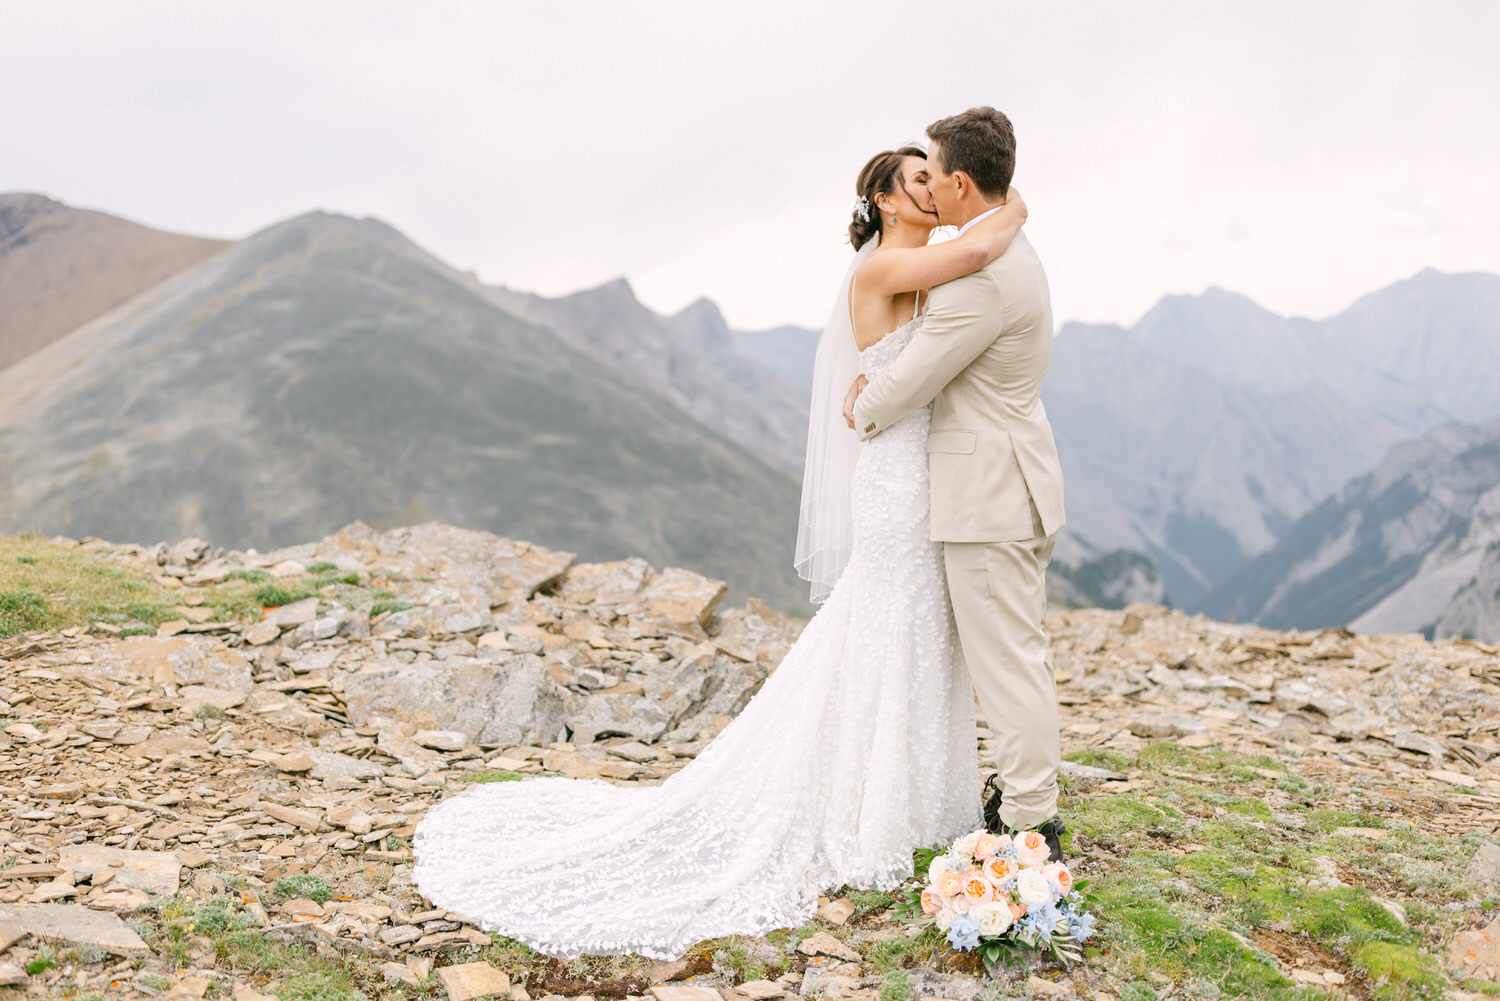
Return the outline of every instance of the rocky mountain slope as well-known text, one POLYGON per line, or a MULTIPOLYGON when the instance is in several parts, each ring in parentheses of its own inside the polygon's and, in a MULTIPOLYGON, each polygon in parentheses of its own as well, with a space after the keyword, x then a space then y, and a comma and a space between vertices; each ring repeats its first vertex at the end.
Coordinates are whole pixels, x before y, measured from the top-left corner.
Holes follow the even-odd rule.
POLYGON ((381 223, 314 213, 271 227, 152 290, 123 313, 90 324, 0 374, 0 523, 5 529, 139 537, 203 536, 262 549, 318 535, 357 518, 387 525, 433 517, 568 546, 593 559, 640 553, 660 564, 688 566, 731 581, 783 608, 799 607, 807 594, 789 567, 798 498, 796 477, 710 430, 668 401, 621 378, 618 369, 499 309, 474 284, 381 223))
POLYGON ((1394 447, 1373 471, 1357 478, 1296 522, 1276 545, 1208 595, 1200 606, 1211 615, 1251 620, 1278 627, 1306 628, 1346 624, 1363 631, 1434 633, 1500 640, 1500 491, 1500 421, 1484 425, 1447 425, 1394 447))
MULTIPOLYGON (((376 533, 360 525, 273 553, 223 552, 196 538, 150 547, 64 540, 33 549, 40 560, 93 561, 102 575, 152 579, 181 598, 183 616, 146 635, 121 637, 111 622, 0 637, 0 930, 0 981, 35 997, 356 999, 361 997, 652 998, 656 1001, 1045 997, 1059 1001, 1161 995, 1256 999, 1291 994, 1352 999, 1449 996, 1495 974, 1493 887, 1500 879, 1495 808, 1500 804, 1500 660, 1491 646, 1331 631, 1286 634, 1138 605, 1123 612, 1054 612, 1047 623, 1060 692, 1064 849, 1099 918, 1089 961, 1065 967, 1042 959, 986 977, 977 961, 899 915, 894 894, 832 887, 809 924, 759 937, 710 940, 673 963, 626 955, 559 962, 482 931, 464 914, 433 908, 412 882, 412 837, 428 808, 474 784, 550 775, 638 788, 662 782, 694 760, 777 666, 797 629, 762 606, 722 608, 718 581, 654 570, 638 558, 591 566, 528 543, 432 524, 376 533), (247 586, 312 595, 241 616, 221 614, 247 586), (398 600, 380 609, 361 597, 378 585, 398 600)), ((980 720, 974 748, 986 760, 996 737, 980 720)))
POLYGON ((1132 328, 1067 324, 1059 333, 1044 394, 1068 478, 1069 525, 1094 545, 1146 551, 1159 566, 1170 598, 1188 608, 1283 536, 1291 524, 1352 477, 1371 468, 1392 444, 1446 421, 1485 421, 1500 413, 1500 276, 1428 271, 1363 298, 1337 316, 1321 321, 1281 318, 1238 295, 1214 288, 1199 296, 1168 296, 1132 328))
POLYGON ((115 308, 159 282, 223 250, 228 242, 156 230, 100 212, 73 208, 37 193, 0 193, 0 370, 40 349, 84 323, 115 308))
MULTIPOLYGON (((797 383, 793 361, 785 356, 787 345, 798 341, 786 328, 765 336, 731 331, 715 304, 702 298, 674 316, 662 317, 640 304, 626 280, 620 279, 606 285, 554 299, 497 287, 487 292, 505 310, 548 329, 579 350, 615 364, 639 379, 641 384, 672 401, 701 422, 756 453, 801 475, 807 434, 808 390, 797 383)), ((800 332, 815 345, 816 335, 800 332)))

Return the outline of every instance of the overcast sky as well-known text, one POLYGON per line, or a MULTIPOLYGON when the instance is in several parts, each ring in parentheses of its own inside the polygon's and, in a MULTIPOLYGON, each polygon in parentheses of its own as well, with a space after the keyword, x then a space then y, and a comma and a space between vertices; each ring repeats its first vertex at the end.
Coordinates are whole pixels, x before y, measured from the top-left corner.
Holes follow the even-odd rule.
POLYGON ((383 218, 446 260, 489 281, 556 295, 626 275, 646 304, 669 313, 706 294, 741 328, 821 323, 849 251, 843 241, 856 171, 872 152, 921 135, 930 120, 990 102, 1013 117, 1019 137, 1018 185, 1032 210, 1028 230, 1049 271, 1058 318, 1131 323, 1162 295, 1226 286, 1279 312, 1321 316, 1420 268, 1500 271, 1500 2, 1374 2, 999 3, 669 2, 307 2, 0 2, 0 190, 32 190, 164 228, 235 238, 313 208, 383 218))

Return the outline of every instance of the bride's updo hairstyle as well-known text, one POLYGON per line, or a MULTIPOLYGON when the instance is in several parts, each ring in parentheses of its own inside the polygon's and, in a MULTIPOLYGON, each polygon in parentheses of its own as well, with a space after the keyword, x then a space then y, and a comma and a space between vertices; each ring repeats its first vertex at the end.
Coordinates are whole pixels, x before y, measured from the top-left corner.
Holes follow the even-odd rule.
POLYGON ((854 209, 848 231, 851 243, 856 251, 882 231, 883 217, 875 202, 878 194, 892 194, 902 179, 902 165, 906 157, 914 156, 926 159, 926 151, 916 146, 904 146, 898 149, 880 152, 868 161, 859 174, 856 186, 857 195, 865 200, 854 209))

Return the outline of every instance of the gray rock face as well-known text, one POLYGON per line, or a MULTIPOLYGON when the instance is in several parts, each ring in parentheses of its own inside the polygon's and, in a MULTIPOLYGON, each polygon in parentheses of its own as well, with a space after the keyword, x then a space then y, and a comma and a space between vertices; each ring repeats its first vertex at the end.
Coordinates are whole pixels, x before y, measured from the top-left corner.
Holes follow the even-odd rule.
POLYGON ((752 451, 800 475, 803 466, 809 394, 802 382, 811 375, 810 352, 805 376, 798 372, 796 357, 780 357, 778 352, 816 344, 816 334, 785 327, 763 343, 758 335, 731 332, 716 306, 702 298, 671 318, 659 316, 641 304, 624 278, 603 286, 554 299, 498 288, 486 290, 493 301, 519 316, 547 327, 568 343, 596 357, 606 357, 705 424, 752 451))
POLYGON ((1043 396, 1056 433, 1068 487, 1068 527, 1101 548, 1143 551, 1158 565, 1171 601, 1197 611, 1199 598, 1287 536, 1291 524, 1352 478, 1368 471, 1394 443, 1450 421, 1485 422, 1500 416, 1500 277, 1484 274, 1444 274, 1430 270, 1365 297, 1335 317, 1320 321, 1280 318, 1240 295, 1213 288, 1199 296, 1168 296, 1132 328, 1068 324, 1059 331, 1043 396))
POLYGON ((372 716, 408 719, 413 711, 430 712, 441 729, 463 731, 473 743, 545 744, 557 739, 564 722, 564 690, 550 679, 542 659, 532 655, 514 656, 497 665, 459 657, 408 665, 391 664, 369 668, 347 677, 344 683, 350 721, 365 726, 372 716))
POLYGON ((121 538, 203 537, 225 547, 267 549, 324 535, 358 518, 392 525, 412 520, 412 512, 604 558, 637 552, 659 566, 687 566, 787 608, 801 607, 807 595, 788 558, 797 518, 798 477, 722 436, 609 361, 582 351, 495 305, 473 281, 436 260, 382 223, 314 213, 268 228, 188 271, 108 323, 59 342, 0 372, 0 462, 7 488, 0 500, 0 529, 121 538))
POLYGON ((1479 426, 1449 425, 1394 448, 1373 472, 1357 478, 1295 524, 1282 541, 1203 600, 1204 611, 1222 618, 1235 617, 1285 629, 1343 625, 1365 633, 1440 631, 1492 641, 1500 639, 1500 503, 1500 423, 1479 426))

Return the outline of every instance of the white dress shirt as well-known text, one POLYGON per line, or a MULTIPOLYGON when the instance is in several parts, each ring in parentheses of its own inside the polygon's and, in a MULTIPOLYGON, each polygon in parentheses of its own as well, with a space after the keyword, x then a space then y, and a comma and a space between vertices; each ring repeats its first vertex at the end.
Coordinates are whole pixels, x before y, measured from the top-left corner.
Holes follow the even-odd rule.
POLYGON ((957 236, 960 237, 972 227, 982 220, 994 214, 1004 208, 1003 204, 991 209, 975 217, 962 226, 957 232, 957 236))

